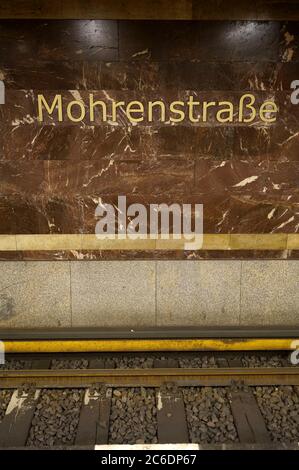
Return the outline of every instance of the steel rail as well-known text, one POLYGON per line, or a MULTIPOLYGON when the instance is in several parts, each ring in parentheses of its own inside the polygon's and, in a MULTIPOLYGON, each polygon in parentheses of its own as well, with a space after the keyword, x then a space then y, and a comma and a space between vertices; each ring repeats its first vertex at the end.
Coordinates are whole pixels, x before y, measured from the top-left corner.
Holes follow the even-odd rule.
POLYGON ((238 383, 250 386, 283 385, 299 385, 299 367, 287 367, 267 368, 261 367, 259 368, 199 368, 195 369, 183 368, 131 369, 99 369, 43 370, 0 370, 0 389, 13 389, 31 386, 35 388, 66 388, 70 387, 84 388, 102 385, 110 387, 159 387, 166 383, 171 383, 181 386, 228 386, 238 383))

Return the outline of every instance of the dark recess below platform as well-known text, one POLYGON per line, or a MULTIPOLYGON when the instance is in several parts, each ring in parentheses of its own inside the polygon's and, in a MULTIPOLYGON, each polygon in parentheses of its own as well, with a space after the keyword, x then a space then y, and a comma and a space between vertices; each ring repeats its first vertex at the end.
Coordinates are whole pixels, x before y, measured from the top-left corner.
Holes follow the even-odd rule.
POLYGON ((280 326, 282 327, 250 328, 234 328, 230 327, 212 328, 184 328, 180 327, 139 329, 122 329, 76 328, 42 329, 6 329, 0 330, 0 336, 1 340, 27 340, 70 339, 147 339, 152 338, 154 339, 173 338, 233 338, 247 339, 248 338, 299 338, 299 327, 292 327, 280 326))

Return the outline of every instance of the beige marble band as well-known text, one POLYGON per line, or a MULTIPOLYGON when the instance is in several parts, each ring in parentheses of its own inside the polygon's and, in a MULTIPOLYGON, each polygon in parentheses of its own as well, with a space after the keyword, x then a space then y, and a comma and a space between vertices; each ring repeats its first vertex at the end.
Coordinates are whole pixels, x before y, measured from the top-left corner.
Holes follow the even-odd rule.
MULTIPOLYGON (((115 240, 99 239, 93 234, 23 234, 19 235, 0 235, 0 251, 37 251, 84 250, 185 250, 185 240, 181 239, 179 240, 145 239, 131 240, 127 239, 121 240, 115 240)), ((276 234, 204 234, 201 250, 294 250, 299 249, 299 234, 276 234)))

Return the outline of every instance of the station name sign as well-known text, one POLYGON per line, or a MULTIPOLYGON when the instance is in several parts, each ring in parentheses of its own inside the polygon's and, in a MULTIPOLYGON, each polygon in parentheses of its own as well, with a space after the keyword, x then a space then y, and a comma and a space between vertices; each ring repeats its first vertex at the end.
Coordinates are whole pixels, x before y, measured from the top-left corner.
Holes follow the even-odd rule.
MULTIPOLYGON (((32 90, 26 96, 31 96, 37 108, 34 116, 29 114, 23 119, 26 124, 37 122, 44 124, 60 124, 65 125, 73 123, 82 123, 82 125, 99 125, 103 124, 114 125, 150 125, 163 123, 167 125, 179 124, 188 125, 239 124, 237 123, 265 125, 275 123, 278 117, 279 108, 274 98, 262 99, 260 92, 257 97, 253 94, 248 92, 232 99, 214 100, 201 99, 200 92, 181 92, 183 99, 172 100, 159 98, 151 101, 139 100, 117 100, 110 96, 108 92, 104 90, 93 92, 74 90, 69 90, 63 94, 53 93, 36 93, 32 90)), ((299 80, 293 80, 290 85, 291 91, 289 98, 292 105, 299 105, 299 80)), ((5 84, 0 79, 0 105, 5 105, 5 84)), ((11 123, 18 126, 21 120, 17 119, 11 123)), ((203 92, 205 98, 207 93, 203 92)))
POLYGON ((73 123, 97 124, 104 123, 115 125, 130 123, 134 125, 141 123, 145 124, 157 123, 174 124, 183 123, 198 124, 211 122, 223 124, 236 123, 250 123, 257 122, 269 124, 277 121, 278 107, 274 100, 265 100, 257 99, 252 93, 245 93, 236 100, 207 101, 194 94, 190 94, 183 100, 167 101, 160 99, 145 102, 137 100, 129 101, 122 100, 118 101, 113 99, 104 91, 105 99, 97 99, 94 93, 88 93, 83 99, 78 91, 74 91, 75 99, 70 99, 64 95, 58 94, 48 98, 43 94, 37 94, 37 113, 39 122, 65 122, 69 121, 73 123))

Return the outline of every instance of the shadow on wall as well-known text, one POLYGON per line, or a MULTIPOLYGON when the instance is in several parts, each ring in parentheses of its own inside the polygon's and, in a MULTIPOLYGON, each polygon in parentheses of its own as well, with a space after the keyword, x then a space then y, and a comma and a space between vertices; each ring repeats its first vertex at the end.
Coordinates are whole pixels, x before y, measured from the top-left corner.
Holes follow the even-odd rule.
POLYGON ((0 294, 0 320, 6 320, 14 316, 14 299, 8 295, 6 294, 0 294))

